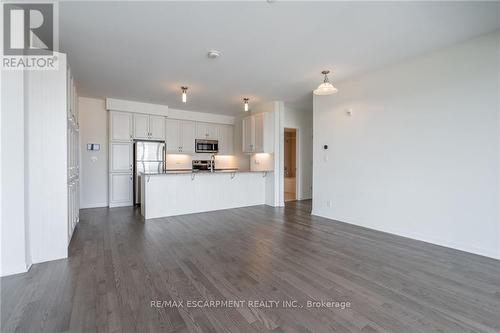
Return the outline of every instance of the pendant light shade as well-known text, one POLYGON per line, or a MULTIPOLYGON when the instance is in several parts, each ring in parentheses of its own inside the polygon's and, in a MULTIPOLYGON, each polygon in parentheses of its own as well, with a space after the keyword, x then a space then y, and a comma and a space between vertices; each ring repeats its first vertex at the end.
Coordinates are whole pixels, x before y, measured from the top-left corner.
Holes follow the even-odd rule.
POLYGON ((183 86, 182 88, 181 86, 182 94, 182 101, 183 103, 187 103, 187 91, 188 87, 183 86))
POLYGON ((245 98, 243 99, 244 103, 244 110, 245 112, 249 111, 249 98, 245 98))
POLYGON ((333 86, 329 81, 327 75, 331 72, 327 70, 325 70, 321 72, 324 76, 324 82, 318 86, 319 87, 312 92, 316 95, 328 95, 336 93, 339 90, 333 86))

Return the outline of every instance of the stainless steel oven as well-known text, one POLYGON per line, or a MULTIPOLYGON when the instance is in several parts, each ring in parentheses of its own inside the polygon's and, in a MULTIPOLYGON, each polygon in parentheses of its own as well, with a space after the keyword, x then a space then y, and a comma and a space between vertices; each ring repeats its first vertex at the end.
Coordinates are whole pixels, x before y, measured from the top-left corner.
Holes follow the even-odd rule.
POLYGON ((198 153, 218 153, 219 149, 218 144, 218 140, 210 140, 196 139, 195 142, 195 152, 198 153))

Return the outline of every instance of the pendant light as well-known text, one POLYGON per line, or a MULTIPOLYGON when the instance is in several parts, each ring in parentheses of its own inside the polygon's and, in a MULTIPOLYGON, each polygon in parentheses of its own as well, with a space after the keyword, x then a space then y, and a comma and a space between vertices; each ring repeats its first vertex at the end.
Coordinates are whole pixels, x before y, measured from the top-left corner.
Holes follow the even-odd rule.
POLYGON ((339 90, 333 86, 329 81, 327 76, 330 72, 329 70, 325 70, 321 72, 324 76, 324 82, 318 86, 318 88, 312 92, 316 95, 328 95, 336 93, 339 90))
POLYGON ((188 87, 183 86, 181 87, 182 93, 182 101, 183 103, 187 103, 187 91, 188 87))
POLYGON ((244 103, 244 110, 245 112, 249 111, 249 98, 245 98, 243 99, 244 103))

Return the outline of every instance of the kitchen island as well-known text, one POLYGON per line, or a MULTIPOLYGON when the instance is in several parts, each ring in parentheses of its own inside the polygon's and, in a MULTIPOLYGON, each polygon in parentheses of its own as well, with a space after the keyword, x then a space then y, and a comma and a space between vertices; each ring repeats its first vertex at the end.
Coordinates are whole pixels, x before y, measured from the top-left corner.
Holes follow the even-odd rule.
POLYGON ((256 171, 221 170, 213 172, 201 171, 197 172, 189 171, 168 171, 158 174, 142 174, 141 179, 141 214, 147 219, 210 211, 256 205, 265 204, 265 178, 268 172, 256 171))

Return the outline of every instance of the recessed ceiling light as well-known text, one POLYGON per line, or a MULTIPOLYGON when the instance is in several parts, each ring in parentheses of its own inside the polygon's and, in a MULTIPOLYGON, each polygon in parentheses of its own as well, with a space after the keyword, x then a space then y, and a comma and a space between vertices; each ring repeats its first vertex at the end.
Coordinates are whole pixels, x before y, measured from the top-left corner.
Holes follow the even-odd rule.
POLYGON ((207 58, 215 59, 221 56, 223 54, 219 51, 214 49, 210 50, 209 49, 207 56, 209 57, 207 58))

